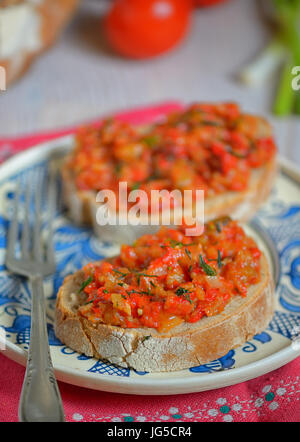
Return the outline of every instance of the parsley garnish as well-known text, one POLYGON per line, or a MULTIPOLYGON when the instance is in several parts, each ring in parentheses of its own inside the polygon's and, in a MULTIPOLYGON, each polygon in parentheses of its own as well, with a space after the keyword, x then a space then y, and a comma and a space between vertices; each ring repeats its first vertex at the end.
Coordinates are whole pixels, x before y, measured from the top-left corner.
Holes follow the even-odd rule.
POLYGON ((92 276, 89 276, 86 281, 84 281, 80 287, 79 292, 79 293, 83 291, 93 280, 92 276))
POLYGON ((200 253, 199 258, 199 266, 203 269, 206 274, 206 275, 211 276, 216 276, 217 274, 216 270, 212 267, 207 264, 203 259, 202 255, 200 253))

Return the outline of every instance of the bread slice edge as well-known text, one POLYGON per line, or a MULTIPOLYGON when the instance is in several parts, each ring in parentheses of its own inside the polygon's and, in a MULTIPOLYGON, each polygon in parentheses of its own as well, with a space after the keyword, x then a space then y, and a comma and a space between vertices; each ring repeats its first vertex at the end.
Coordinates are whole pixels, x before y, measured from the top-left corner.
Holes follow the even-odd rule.
MULTIPOLYGON (((69 215, 73 222, 79 225, 92 225, 95 235, 101 240, 122 243, 131 243, 144 234, 153 234, 159 229, 158 225, 132 225, 128 223, 125 225, 99 225, 97 221, 97 211, 101 204, 96 202, 96 191, 80 191, 76 188, 72 174, 68 169, 62 167, 62 183, 63 199, 68 209, 69 215)), ((224 216, 228 216, 242 222, 246 222, 253 217, 256 212, 269 196, 277 174, 278 167, 276 158, 274 158, 264 166, 260 168, 252 170, 249 186, 247 190, 239 192, 227 192, 204 200, 204 222, 224 216)))

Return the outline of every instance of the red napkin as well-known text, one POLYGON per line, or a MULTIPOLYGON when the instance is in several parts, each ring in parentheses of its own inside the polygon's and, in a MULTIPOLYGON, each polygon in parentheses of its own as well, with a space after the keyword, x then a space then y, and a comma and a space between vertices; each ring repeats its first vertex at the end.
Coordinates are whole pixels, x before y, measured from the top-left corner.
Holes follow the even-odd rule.
MULTIPOLYGON (((117 422, 147 421, 154 422, 197 421, 212 422, 254 422, 258 421, 271 422, 300 422, 300 358, 297 359, 281 368, 259 378, 233 386, 205 392, 180 395, 158 396, 133 396, 101 392, 77 387, 59 382, 67 421, 94 421, 117 422)), ((6 358, 5 351, 0 356, 1 375, 0 380, 0 421, 17 421, 18 402, 24 375, 24 368, 6 358)), ((35 144, 74 132, 77 128, 71 128, 62 131, 15 138, 0 139, 0 160, 35 144)), ((172 102, 118 114, 119 118, 138 124, 149 122, 170 111, 181 108, 180 103, 172 102)), ((100 120, 93 123, 98 125, 100 120)))

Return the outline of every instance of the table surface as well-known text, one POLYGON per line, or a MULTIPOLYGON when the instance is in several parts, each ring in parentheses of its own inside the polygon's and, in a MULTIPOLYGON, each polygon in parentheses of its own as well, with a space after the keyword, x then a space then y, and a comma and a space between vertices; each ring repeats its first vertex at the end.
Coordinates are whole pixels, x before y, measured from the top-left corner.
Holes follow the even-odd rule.
POLYGON ((184 42, 174 50, 163 56, 148 60, 136 61, 125 59, 112 54, 107 47, 101 34, 101 15, 109 3, 104 0, 84 0, 78 12, 55 46, 38 59, 27 74, 17 83, 0 94, 0 136, 15 136, 40 131, 56 129, 90 120, 115 111, 137 106, 173 99, 185 102, 225 100, 237 101, 246 110, 266 115, 273 123, 280 151, 285 156, 300 166, 300 150, 295 142, 300 131, 300 119, 296 117, 279 119, 269 114, 276 84, 275 79, 263 85, 254 87, 245 87, 237 81, 236 76, 240 69, 251 60, 264 46, 269 38, 269 31, 260 14, 255 1, 251 0, 232 0, 219 7, 195 10, 190 31, 184 42))

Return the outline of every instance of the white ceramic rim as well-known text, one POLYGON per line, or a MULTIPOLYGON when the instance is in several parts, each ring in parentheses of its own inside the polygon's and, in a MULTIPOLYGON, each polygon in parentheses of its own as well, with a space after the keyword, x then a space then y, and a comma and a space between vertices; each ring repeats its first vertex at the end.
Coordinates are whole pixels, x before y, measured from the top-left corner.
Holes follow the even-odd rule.
MULTIPOLYGON (((159 378, 144 376, 131 378, 88 373, 59 364, 54 364, 55 372, 57 379, 70 384, 103 391, 142 395, 161 395, 180 394, 210 390, 236 384, 255 378, 278 368, 300 356, 300 349, 293 348, 291 344, 285 348, 267 357, 244 366, 223 371, 186 377, 176 376, 169 378, 164 377, 159 378)), ((20 171, 30 164, 44 160, 53 149, 67 149, 72 145, 73 136, 69 135, 51 141, 40 144, 16 155, 4 162, 0 167, 0 176, 2 182, 13 173, 20 171)), ((27 352, 8 340, 5 350, 1 352, 12 360, 25 366, 27 352)), ((282 170, 300 184, 300 170, 286 158, 280 158, 279 163, 282 170)))

